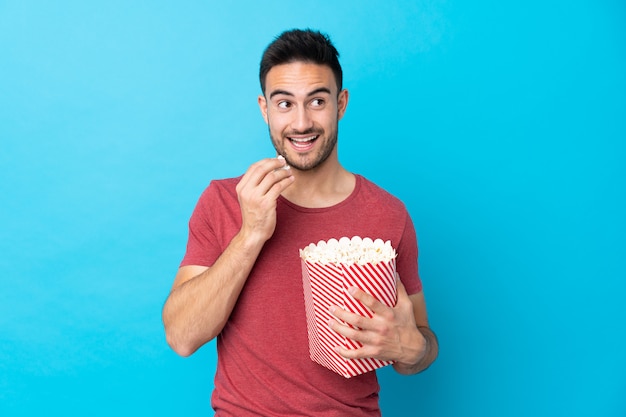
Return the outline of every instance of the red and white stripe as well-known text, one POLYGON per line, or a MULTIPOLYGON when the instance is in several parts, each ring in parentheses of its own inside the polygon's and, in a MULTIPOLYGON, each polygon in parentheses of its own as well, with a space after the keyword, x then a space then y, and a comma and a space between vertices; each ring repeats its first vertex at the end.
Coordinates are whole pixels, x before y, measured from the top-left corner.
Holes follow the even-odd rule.
POLYGON ((312 360, 347 378, 377 369, 393 362, 370 358, 362 359, 345 359, 333 350, 335 346, 343 346, 349 349, 359 349, 363 344, 342 336, 330 329, 328 322, 335 319, 329 312, 330 306, 339 306, 348 311, 367 317, 373 317, 373 312, 349 294, 348 289, 354 286, 373 296, 387 306, 395 306, 397 298, 395 275, 395 258, 390 261, 373 264, 358 265, 338 264, 322 264, 302 260, 303 284, 309 341, 310 356, 312 360))

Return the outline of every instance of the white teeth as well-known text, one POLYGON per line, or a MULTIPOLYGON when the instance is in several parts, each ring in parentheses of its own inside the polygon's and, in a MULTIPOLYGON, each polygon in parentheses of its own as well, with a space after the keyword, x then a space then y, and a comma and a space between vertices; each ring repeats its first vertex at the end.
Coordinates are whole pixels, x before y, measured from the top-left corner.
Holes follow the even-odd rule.
POLYGON ((301 143, 308 142, 313 140, 317 138, 317 136, 310 136, 312 137, 304 138, 289 138, 291 141, 301 143))

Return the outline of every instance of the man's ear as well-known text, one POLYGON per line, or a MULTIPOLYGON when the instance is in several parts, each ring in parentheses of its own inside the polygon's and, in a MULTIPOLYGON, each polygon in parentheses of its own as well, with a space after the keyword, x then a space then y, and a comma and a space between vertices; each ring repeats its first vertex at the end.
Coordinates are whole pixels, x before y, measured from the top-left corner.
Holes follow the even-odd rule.
POLYGON ((349 94, 347 89, 343 89, 339 94, 338 99, 338 120, 339 120, 344 116, 348 103, 349 98, 349 94))
POLYGON ((258 98, 258 104, 265 122, 268 123, 267 110, 267 102, 264 96, 265 95, 259 95, 258 98))

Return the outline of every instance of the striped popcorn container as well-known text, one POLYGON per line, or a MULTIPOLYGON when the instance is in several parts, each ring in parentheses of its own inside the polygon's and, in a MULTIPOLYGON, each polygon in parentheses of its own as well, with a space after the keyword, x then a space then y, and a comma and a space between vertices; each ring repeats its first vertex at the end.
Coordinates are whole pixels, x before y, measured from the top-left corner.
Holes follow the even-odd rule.
POLYGON ((359 349, 363 344, 338 334, 328 327, 329 320, 337 320, 329 311, 330 306, 338 306, 348 311, 367 317, 373 317, 373 312, 349 294, 348 290, 354 286, 373 296, 384 304, 391 307, 395 305, 397 298, 395 275, 396 270, 395 253, 390 243, 366 238, 354 237, 352 239, 344 238, 339 240, 331 239, 327 242, 320 242, 316 245, 312 244, 300 251, 309 345, 309 351, 311 360, 347 378, 368 372, 393 363, 372 358, 356 359, 346 359, 334 351, 334 346, 343 346, 348 349, 359 349))

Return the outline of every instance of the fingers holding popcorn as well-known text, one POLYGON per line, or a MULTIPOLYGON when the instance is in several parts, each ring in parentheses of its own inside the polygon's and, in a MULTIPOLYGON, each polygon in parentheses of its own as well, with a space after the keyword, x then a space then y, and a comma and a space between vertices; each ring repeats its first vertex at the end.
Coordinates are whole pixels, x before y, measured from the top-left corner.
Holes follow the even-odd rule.
POLYGON ((251 165, 241 179, 236 188, 242 215, 242 230, 251 236, 259 236, 262 241, 270 238, 274 231, 276 223, 276 201, 278 197, 295 179, 283 158, 269 158, 257 162, 251 165))
POLYGON ((388 307, 369 294, 355 288, 349 290, 352 296, 370 309, 374 313, 371 318, 352 313, 338 307, 331 307, 330 312, 338 320, 332 320, 329 326, 332 330, 345 337, 363 345, 357 349, 349 349, 343 346, 337 346, 335 351, 347 359, 373 358, 385 361, 411 362, 415 360, 415 352, 407 348, 408 342, 419 333, 416 325, 411 302, 402 284, 398 279, 398 301, 395 307, 388 307))

